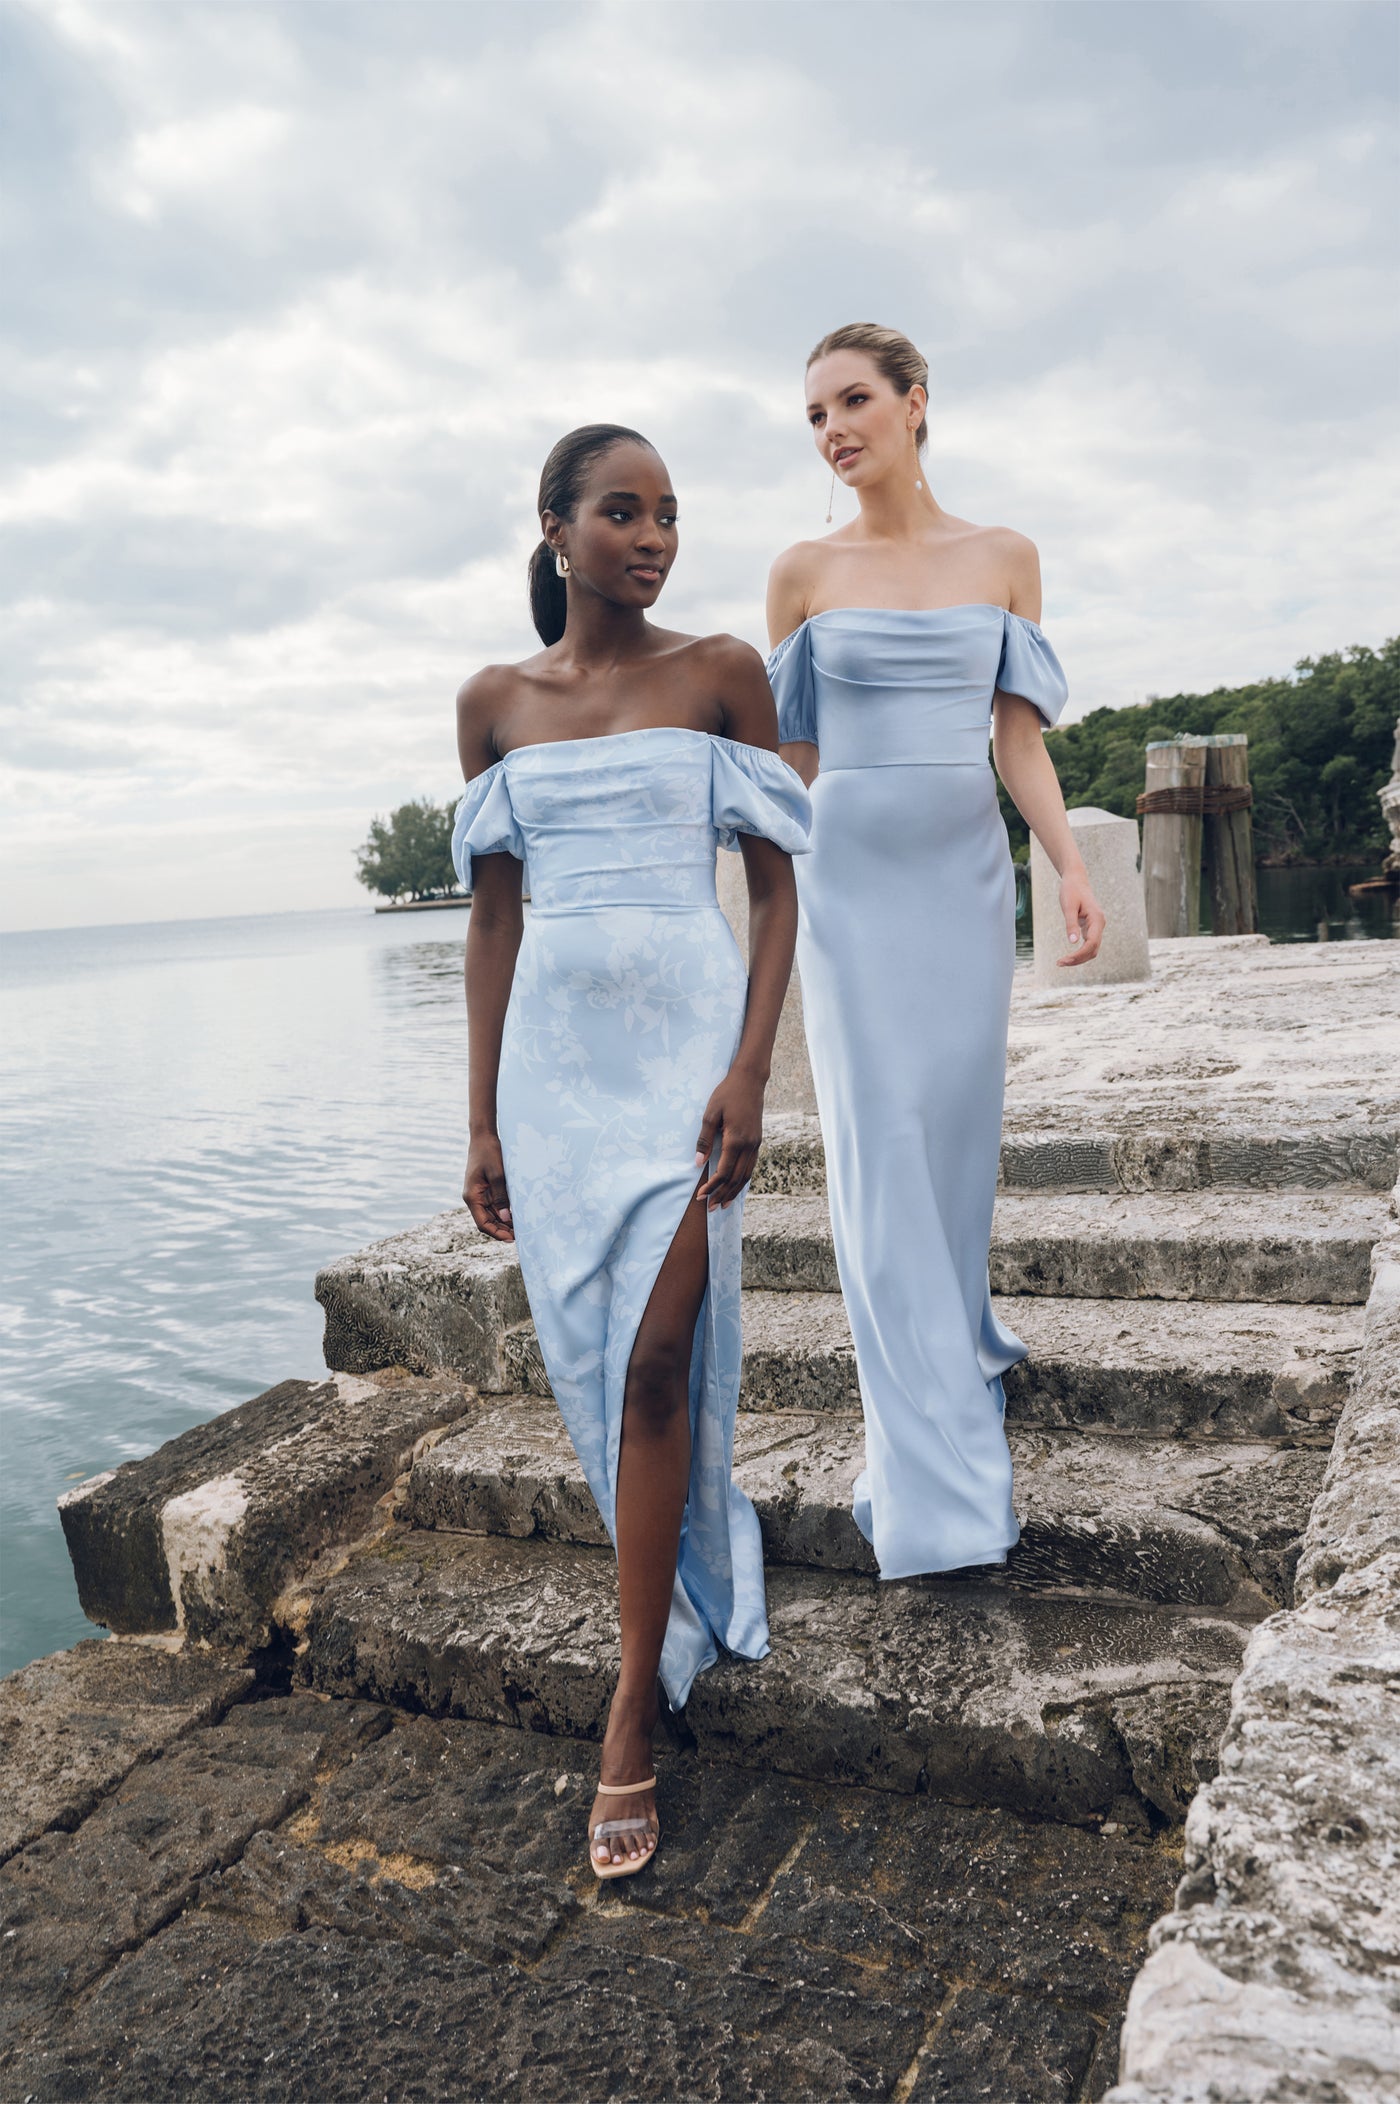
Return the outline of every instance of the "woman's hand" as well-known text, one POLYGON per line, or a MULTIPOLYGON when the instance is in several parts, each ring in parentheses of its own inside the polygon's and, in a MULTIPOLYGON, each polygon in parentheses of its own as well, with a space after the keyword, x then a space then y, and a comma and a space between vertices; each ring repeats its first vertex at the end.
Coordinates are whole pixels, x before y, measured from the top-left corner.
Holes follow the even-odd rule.
POLYGON ((762 1117, 765 1081, 752 1072, 734 1066, 715 1090, 706 1108, 697 1142, 696 1169, 704 1170, 718 1135, 721 1147, 714 1173, 701 1184, 696 1194, 697 1202, 707 1202, 707 1210, 729 1206, 744 1188, 752 1174, 762 1136, 762 1117))
POLYGON ((1063 875, 1060 882, 1059 897, 1071 950, 1056 961, 1061 966, 1083 965, 1098 954, 1106 924, 1106 918, 1094 895, 1085 870, 1081 867, 1063 875))
POLYGON ((499 1137, 494 1132, 472 1140, 464 1179, 463 1198, 478 1228, 497 1241, 511 1242, 515 1240, 499 1137))

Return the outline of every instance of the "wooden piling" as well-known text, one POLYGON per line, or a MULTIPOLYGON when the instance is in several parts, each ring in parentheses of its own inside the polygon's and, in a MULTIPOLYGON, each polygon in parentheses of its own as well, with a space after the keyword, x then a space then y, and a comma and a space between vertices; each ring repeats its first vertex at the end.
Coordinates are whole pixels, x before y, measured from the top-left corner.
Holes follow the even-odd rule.
POLYGON ((1216 735, 1206 739, 1204 842, 1206 875, 1211 906, 1213 935, 1219 936, 1250 934, 1257 932, 1257 904, 1246 735, 1216 735))
POLYGON ((1142 873, 1149 939, 1194 935, 1198 932, 1202 833, 1202 793, 1206 777, 1207 749, 1202 741, 1171 740, 1147 744, 1142 837, 1142 873))

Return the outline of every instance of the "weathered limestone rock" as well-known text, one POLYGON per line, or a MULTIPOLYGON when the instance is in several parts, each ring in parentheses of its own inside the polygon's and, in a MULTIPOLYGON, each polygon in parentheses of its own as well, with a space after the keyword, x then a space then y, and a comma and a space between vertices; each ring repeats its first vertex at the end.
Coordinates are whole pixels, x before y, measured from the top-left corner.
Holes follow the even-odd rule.
MULTIPOLYGON (((1356 1366, 1363 1326, 1360 1309, 1281 1304, 1118 1302, 1109 1310, 1093 1299, 994 1296, 996 1315, 1024 1341, 1031 1355, 1005 1376, 1008 1422, 1196 1438, 1329 1440, 1356 1366)), ((745 1293, 742 1411, 859 1410, 860 1400, 848 1320, 839 1294, 752 1291, 745 1293)), ((547 1395, 550 1391, 531 1325, 522 1325, 507 1338, 507 1359, 519 1391, 547 1395)))
MULTIPOLYGON (((1010 1434, 1022 1538, 1007 1560, 1006 1579, 1026 1589, 1089 1589, 1167 1604, 1207 1606, 1256 1615, 1287 1599, 1303 1525, 1326 1462, 1322 1452, 1257 1445, 1199 1445, 1013 1429, 1010 1434)), ((524 1397, 497 1404, 439 1443, 414 1466, 405 1492, 404 1517, 413 1526, 603 1546, 608 1540, 562 1421, 551 1404, 524 1397)), ((740 1418, 735 1451, 735 1478, 756 1504, 768 1564, 871 1573, 874 1558, 850 1515, 851 1491, 865 1458, 862 1420, 845 1414, 786 1412, 740 1418)))
POLYGON ((1354 1307, 1226 1302, 1103 1301, 1026 1296, 993 1300, 998 1314, 1029 1348, 1030 1357, 1004 1376, 1008 1423, 1102 1429, 1190 1440, 1280 1439, 1317 1445, 1328 1441, 1344 1402, 1360 1349, 1361 1311, 1354 1307))
MULTIPOLYGON (((997 1202, 991 1246, 991 1282, 995 1293, 1130 1299, 1359 1303, 1366 1299, 1371 1248, 1385 1221, 1385 1201, 1369 1193, 1335 1193, 1320 1197, 1209 1191, 1176 1196, 1004 1195, 997 1202)), ((745 1216, 744 1285, 756 1290, 839 1291, 825 1201, 812 1197, 754 1196, 745 1216)))
MULTIPOLYGON (((1179 1752, 1164 1782, 1161 1749, 1135 1755, 1141 1696, 1177 1689, 1183 1712, 1197 1710, 1192 1774, 1210 1772, 1224 1692, 1236 1669, 1246 1631, 1230 1618, 1113 1602, 1042 1598, 954 1579, 899 1585, 780 1569, 768 1574, 772 1651, 760 1664, 724 1661, 698 1679, 685 1714, 703 1752, 757 1768, 897 1790, 924 1788, 953 1802, 997 1803, 1055 1818, 1084 1819, 1122 1800, 1180 1816, 1179 1752)), ((616 1667, 615 1570, 610 1552, 555 1543, 546 1559, 519 1542, 417 1531, 371 1546, 322 1587, 310 1616, 301 1670, 317 1689, 565 1735, 599 1735, 616 1667)))
POLYGON ((88 1639, 69 1650, 40 1659, 0 1680, 0 1863, 50 1829, 72 1829, 140 1763, 151 1759, 189 1732, 222 1716, 252 1685, 251 1671, 142 1644, 88 1639))
POLYGON ((18 1936, 2 1946, 16 1990, 0 2061, 0 2089, 38 2104, 101 2096, 119 2104, 181 2104, 215 2084, 227 2096, 357 2104, 373 2098, 527 2096, 532 2104, 732 2104, 732 2100, 910 2096, 922 2100, 1096 2095, 1116 2048, 1115 2021, 1150 1920, 1172 1888, 1174 1849, 1136 1827, 1073 1828, 911 1796, 831 1788, 661 1750, 659 1804, 666 1844, 652 1868, 598 1903, 579 1848, 598 1755, 587 1743, 291 1696, 259 1702, 240 1733, 202 1732, 182 1749, 168 1802, 126 1793, 91 1835, 37 1855, 20 1894, 18 1936))
POLYGON ((451 1369, 481 1391, 501 1391, 506 1385, 500 1353, 504 1329, 528 1316, 528 1306, 514 1250, 478 1233, 465 1207, 438 1215, 427 1223, 328 1265, 317 1275, 315 1291, 326 1315, 324 1354, 328 1368, 365 1374, 390 1365, 426 1374, 451 1369))
MULTIPOLYGON (((1349 1186, 1386 1192, 1395 1178, 1400 1155, 1396 1132, 1359 1113, 1353 1099, 1310 1096, 1302 1103, 1260 1103, 1257 1094, 1223 1108, 1209 1079, 1189 1098, 1189 1109, 1172 1112, 1166 1087, 1144 1092, 1097 1083, 1105 1100, 1090 1131, 1075 1129, 1084 1112, 1080 1102, 1049 1105, 1031 1090, 1019 1091, 1012 1066, 1000 1163, 1003 1190, 1164 1192, 1208 1188, 1321 1190, 1349 1186), (1138 1109, 1139 1092, 1150 1096, 1138 1109)), ((816 1117, 766 1113, 764 1140, 750 1189, 757 1194, 812 1195, 826 1190, 825 1156, 816 1117)))
POLYGON ((1071 994, 1087 987, 1149 979, 1152 971, 1139 854, 1138 823, 1094 807, 1077 807, 1067 813, 1075 844, 1084 859, 1093 890, 1106 915, 1107 927, 1098 956, 1086 965, 1061 968, 1056 960, 1069 953, 1064 920, 1059 905, 1059 878, 1037 838, 1031 837, 1031 865, 1035 984, 1053 985, 1071 994))
POLYGON ((1247 2104, 1388 2104, 1400 2091, 1400 1550, 1393 1545, 1400 1482, 1395 1466, 1400 1405, 1400 1233, 1392 1229, 1377 1249, 1375 1287, 1366 1311, 1366 1340, 1355 1389, 1342 1415, 1326 1487, 1312 1511, 1298 1572, 1299 1608, 1262 1623, 1250 1640, 1220 1755, 1221 1772, 1195 1799, 1187 1819, 1185 1871, 1175 1909, 1153 1929, 1152 1953, 1133 1988, 1124 2028, 1121 2075, 1110 2104, 1212 2104, 1221 2096, 1247 2104))
POLYGON ((160 1759, 140 1766, 71 1833, 50 1832, 0 1867, 0 2048, 51 2016, 65 1999, 75 1997, 188 1903, 202 1877, 238 1859, 255 1830, 280 1824, 308 1795, 317 1773, 335 1758, 348 1759, 357 1743, 388 1728, 388 1716, 367 1704, 327 1705, 306 1696, 280 1704, 244 1703, 214 1729, 194 1732, 160 1759))
MULTIPOLYGON (((992 1301, 997 1316, 1025 1342, 1031 1355, 1004 1376, 1008 1422, 1202 1439, 1282 1439, 1318 1446, 1329 1442, 1356 1366, 1362 1331, 1361 1309, 1288 1304, 1117 1302, 1109 1316, 1096 1300, 998 1296, 992 1301)), ((860 1409, 860 1396, 848 1320, 839 1294, 767 1291, 745 1292, 741 1412, 860 1409)), ((508 1330, 503 1349, 510 1392, 549 1397, 551 1390, 532 1322, 508 1330)))
MULTIPOLYGON (((1354 1169, 1327 1177, 1332 1183, 1358 1180, 1387 1191, 1400 1169, 1400 954, 1390 941, 1318 945, 1271 945, 1261 936, 1153 941, 1151 982, 1102 989, 1088 1002, 1065 990, 1040 990, 1018 969, 1010 1026, 1006 1136, 1032 1131, 1079 1143, 1087 1134, 1169 1136, 1222 1144, 1270 1133, 1299 1145, 1302 1158, 1341 1146, 1370 1164, 1359 1180, 1354 1169)), ((1254 1174, 1217 1175, 1214 1181, 1255 1182, 1254 1174)))
POLYGON ((337 1374, 324 1382, 290 1381, 171 1440, 155 1454, 89 1480, 58 1501, 84 1613, 122 1633, 183 1629, 192 1639, 250 1651, 268 1641, 272 1605, 281 1589, 327 1547, 359 1537, 423 1436, 460 1419, 472 1400, 456 1377, 417 1380, 393 1372, 374 1381, 337 1374))
POLYGON ((1220 1757, 1222 1771, 1194 1801, 1187 1819, 1185 1871, 1177 1906, 1152 1932, 1151 1954, 1133 1990, 1125 2026, 1121 2090, 1113 2100, 1206 2098, 1211 2092, 1246 2099, 1341 2096, 1361 2104, 1395 2095, 1400 2070, 1400 1558, 1382 1558, 1292 1612, 1263 1623, 1251 1638, 1220 1757))
POLYGON ((1380 1557, 1400 1554, 1400 1231, 1392 1231, 1374 1251, 1374 1284, 1365 1311, 1364 1341, 1354 1395, 1339 1425, 1321 1495, 1313 1510, 1299 1580, 1300 1595, 1307 1598, 1380 1557))

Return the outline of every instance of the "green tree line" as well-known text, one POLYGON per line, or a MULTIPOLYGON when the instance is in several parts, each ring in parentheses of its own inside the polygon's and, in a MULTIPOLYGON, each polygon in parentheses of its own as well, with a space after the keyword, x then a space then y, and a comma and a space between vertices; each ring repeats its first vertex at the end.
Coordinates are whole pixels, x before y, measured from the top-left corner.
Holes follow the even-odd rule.
POLYGON ((356 852, 358 880, 369 889, 388 898, 420 900, 449 896, 460 892, 450 852, 456 800, 439 805, 423 797, 400 806, 386 819, 375 818, 370 825, 368 838, 356 852))
MULTIPOLYGON (((1379 862, 1389 843, 1377 798, 1390 775, 1395 723, 1400 710, 1400 635, 1375 650, 1362 646, 1299 661, 1294 675, 1204 694, 1154 697, 1143 705, 1094 711, 1081 720, 1048 733, 1047 740, 1069 806, 1092 805, 1129 817, 1144 786, 1145 745, 1185 732, 1247 734, 1254 801, 1252 816, 1256 859, 1272 865, 1379 862)), ((1029 851, 1026 825, 1002 790, 1002 809, 1017 857, 1029 851)))

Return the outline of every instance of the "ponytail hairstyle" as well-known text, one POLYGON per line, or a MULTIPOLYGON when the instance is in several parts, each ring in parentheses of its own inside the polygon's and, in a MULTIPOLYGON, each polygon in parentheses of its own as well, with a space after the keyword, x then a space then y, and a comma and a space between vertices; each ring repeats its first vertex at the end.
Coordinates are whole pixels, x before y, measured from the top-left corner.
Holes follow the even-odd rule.
MULTIPOLYGON (((928 364, 911 340, 896 330, 871 323, 844 325, 824 336, 809 355, 807 366, 838 350, 854 350, 867 354, 898 395, 907 396, 915 384, 928 390, 928 364)), ((921 420, 915 435, 916 448, 921 450, 927 443, 927 416, 921 420)))
MULTIPOLYGON (((541 517, 546 511, 572 522, 588 471, 596 459, 621 442, 650 443, 638 431, 612 424, 596 423, 579 427, 559 440, 548 455, 540 480, 537 508, 541 517)), ((555 552, 543 538, 529 559, 528 585, 531 614, 538 633, 547 646, 561 640, 566 628, 567 586, 555 569, 555 552)))

